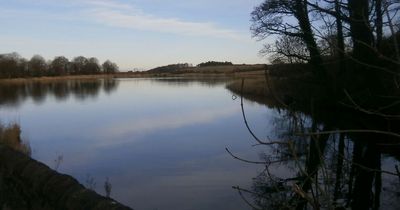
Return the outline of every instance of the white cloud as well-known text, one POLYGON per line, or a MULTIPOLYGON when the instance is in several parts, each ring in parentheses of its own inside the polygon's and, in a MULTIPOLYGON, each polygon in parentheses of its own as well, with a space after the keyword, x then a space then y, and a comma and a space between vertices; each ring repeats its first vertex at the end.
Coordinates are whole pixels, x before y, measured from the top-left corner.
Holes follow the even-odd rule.
POLYGON ((181 18, 173 17, 163 17, 143 11, 135 5, 115 0, 29 0, 25 0, 33 4, 43 5, 43 9, 50 5, 58 8, 62 7, 67 10, 61 13, 49 11, 44 13, 40 10, 36 11, 19 9, 15 11, 7 9, 2 12, 1 16, 11 17, 32 16, 53 19, 82 20, 94 22, 112 27, 126 28, 144 31, 148 31, 195 36, 227 39, 247 42, 251 41, 247 31, 243 32, 229 29, 212 22, 200 22, 188 21, 181 18))
POLYGON ((112 9, 116 9, 131 10, 135 8, 131 6, 131 5, 118 2, 111 0, 85 0, 84 2, 91 5, 106 8, 112 9))
POLYGON ((90 6, 90 7, 85 10, 85 14, 89 16, 92 19, 99 23, 105 24, 109 26, 127 28, 139 30, 161 32, 179 34, 183 35, 202 36, 218 38, 222 38, 240 40, 248 40, 247 36, 243 35, 239 32, 233 30, 222 28, 213 23, 207 22, 195 22, 187 21, 176 18, 166 18, 148 14, 131 5, 125 4, 110 0, 86 0, 85 3, 90 6))

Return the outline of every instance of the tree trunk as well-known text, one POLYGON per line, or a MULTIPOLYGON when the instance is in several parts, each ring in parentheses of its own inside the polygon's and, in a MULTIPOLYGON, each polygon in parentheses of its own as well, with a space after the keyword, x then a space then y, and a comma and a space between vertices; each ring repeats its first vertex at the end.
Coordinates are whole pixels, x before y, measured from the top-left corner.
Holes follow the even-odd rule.
POLYGON ((381 50, 381 46, 383 37, 383 17, 382 4, 382 0, 376 0, 375 5, 376 3, 375 8, 376 18, 375 22, 376 28, 376 47, 378 50, 379 51, 381 50))
POLYGON ((314 71, 314 75, 324 82, 328 81, 327 75, 325 70, 322 64, 323 64, 322 56, 317 44, 312 30, 310 21, 308 15, 307 0, 296 0, 294 8, 294 15, 298 21, 302 34, 303 41, 304 41, 310 54, 310 63, 312 64, 314 71))
POLYGON ((377 73, 377 69, 375 69, 377 56, 375 52, 374 41, 373 33, 369 21, 369 0, 350 0, 348 1, 350 16, 350 23, 351 35, 353 42, 353 52, 354 68, 355 72, 352 72, 352 77, 358 79, 353 81, 354 87, 359 88, 372 87, 372 89, 378 87, 377 73))
POLYGON ((345 147, 344 138, 344 134, 340 134, 339 141, 338 150, 338 154, 336 170, 336 179, 334 193, 334 200, 337 200, 340 194, 340 190, 342 178, 343 171, 344 151, 345 147))
POLYGON ((334 80, 335 88, 334 86, 335 94, 337 94, 337 92, 341 91, 344 86, 346 86, 342 84, 347 84, 349 81, 348 76, 346 75, 345 54, 344 36, 343 31, 343 25, 341 17, 341 11, 340 4, 339 0, 335 0, 336 23, 337 31, 337 49, 336 49, 339 61, 339 70, 335 76, 334 80), (338 81, 337 77, 338 78, 340 78, 345 81, 338 81))
MULTIPOLYGON (((302 189, 306 194, 312 187, 312 179, 318 179, 317 173, 321 164, 322 164, 324 152, 330 135, 324 135, 318 136, 310 136, 309 152, 308 157, 306 163, 306 172, 303 184, 302 185, 302 189)), ((298 203, 295 209, 300 210, 304 209, 307 205, 307 200, 298 197, 298 203)), ((319 203, 311 203, 314 209, 319 209, 319 203)), ((327 131, 331 129, 325 127, 322 131, 327 131)), ((316 180, 317 185, 319 180, 316 180)))
POLYGON ((375 144, 371 143, 367 145, 363 145, 363 152, 361 155, 359 162, 355 162, 360 166, 357 166, 357 174, 355 178, 354 192, 353 195, 352 209, 370 209, 373 205, 372 193, 373 183, 375 176, 376 172, 372 170, 377 170, 379 165, 377 161, 380 155, 377 150, 375 144))

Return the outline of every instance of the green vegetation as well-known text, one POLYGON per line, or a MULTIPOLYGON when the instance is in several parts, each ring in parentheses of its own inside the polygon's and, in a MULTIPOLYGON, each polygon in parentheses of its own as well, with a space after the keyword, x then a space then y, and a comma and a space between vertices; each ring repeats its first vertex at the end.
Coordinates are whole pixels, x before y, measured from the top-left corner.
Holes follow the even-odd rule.
POLYGON ((118 66, 114 63, 108 60, 101 65, 99 63, 98 59, 94 57, 88 58, 81 56, 76 57, 70 62, 65 56, 59 56, 55 57, 52 61, 46 61, 42 56, 38 55, 34 55, 29 61, 16 53, 11 53, 9 54, 0 54, 0 78, 16 78, 31 77, 54 76, 77 75, 82 75, 99 74, 103 73, 108 74, 112 74, 118 72, 118 66))

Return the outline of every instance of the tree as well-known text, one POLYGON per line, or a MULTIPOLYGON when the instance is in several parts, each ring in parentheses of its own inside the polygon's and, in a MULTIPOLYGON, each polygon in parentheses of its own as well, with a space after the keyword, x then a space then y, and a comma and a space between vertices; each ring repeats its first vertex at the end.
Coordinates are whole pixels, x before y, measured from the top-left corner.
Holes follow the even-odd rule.
POLYGON ((35 55, 28 61, 24 58, 22 58, 19 54, 14 52, 15 53, 0 54, 0 78, 34 77, 42 76, 46 75, 51 76, 56 76, 74 74, 74 75, 85 74, 97 74, 101 73, 103 67, 106 73, 114 73, 118 71, 118 65, 108 60, 101 66, 98 59, 94 57, 89 58, 89 59, 82 56, 75 57, 71 62, 64 56, 58 56, 54 58, 54 60, 46 62, 44 58, 39 55, 35 55))
POLYGON ((115 73, 119 71, 119 69, 117 65, 117 64, 114 63, 109 60, 106 61, 102 64, 103 72, 107 74, 110 74, 115 73))
POLYGON ((72 74, 84 74, 85 72, 85 68, 88 63, 88 59, 83 56, 77 56, 79 57, 75 57, 72 61, 72 74))
POLYGON ((309 57, 308 63, 312 65, 317 81, 321 81, 325 84, 330 84, 330 89, 335 93, 347 89, 358 92, 366 90, 374 94, 382 94, 382 87, 394 86, 398 85, 396 79, 388 85, 388 80, 392 80, 393 76, 399 74, 400 51, 396 46, 395 51, 399 58, 394 60, 381 53, 383 50, 382 43, 384 39, 384 31, 391 31, 393 39, 393 43, 397 43, 394 28, 393 21, 398 15, 399 5, 398 1, 344 0, 266 0, 252 12, 253 24, 251 28, 253 35, 261 40, 271 35, 280 37, 284 36, 301 39, 307 49, 309 57), (334 53, 336 61, 339 67, 333 69, 325 65, 324 50, 322 43, 330 47, 330 54, 334 53), (348 34, 352 45, 349 49, 345 49, 346 34, 348 34), (398 70, 393 71, 394 64, 398 70), (345 67, 351 64, 351 68, 345 67))
POLYGON ((50 74, 53 75, 65 75, 69 73, 69 61, 66 57, 62 56, 57 56, 59 57, 55 57, 53 61, 51 62, 50 69, 50 74))
POLYGON ((45 60, 42 56, 38 55, 34 55, 29 62, 29 71, 31 75, 36 77, 38 76, 42 76, 46 74, 48 69, 48 66, 45 60))
POLYGON ((0 55, 0 77, 3 78, 11 78, 15 77, 20 74, 23 69, 21 69, 21 58, 19 54, 14 52, 14 53, 0 55))
POLYGON ((94 57, 92 57, 88 59, 88 62, 85 67, 85 71, 83 71, 87 74, 96 74, 100 73, 101 70, 98 59, 94 57))
POLYGON ((308 62, 310 58, 309 57, 309 53, 303 42, 301 38, 284 35, 277 39, 273 45, 266 44, 260 53, 264 55, 268 54, 272 54, 272 61, 278 61, 284 63, 301 63, 308 62))
MULTIPOLYGON (((207 61, 209 62, 204 62, 197 65, 199 67, 215 66, 230 66, 234 64, 232 62, 224 61, 226 62, 211 61, 207 61)), ((190 65, 186 66, 189 67, 190 67, 190 65)))
POLYGON ((266 0, 251 13, 253 24, 251 28, 254 36, 263 39, 270 35, 282 35, 300 38, 304 43, 309 53, 309 61, 313 66, 314 74, 324 81, 328 79, 324 68, 321 63, 323 63, 321 53, 318 47, 312 28, 311 22, 309 18, 309 11, 307 1, 301 0, 286 0, 282 1, 276 0, 266 0), (293 19, 296 20, 294 23, 293 19))
MULTIPOLYGON (((384 135, 372 134, 381 132, 398 135, 398 110, 400 59, 399 47, 397 43, 397 36, 392 23, 394 18, 398 17, 399 1, 345 0, 265 0, 260 6, 256 7, 252 15, 253 24, 252 29, 254 36, 263 39, 268 36, 275 35, 281 40, 285 37, 292 39, 299 38, 304 44, 308 52, 309 62, 314 69, 313 85, 306 89, 310 92, 305 103, 299 100, 287 107, 303 107, 311 117, 316 116, 317 106, 329 109, 348 112, 352 117, 335 115, 327 117, 324 121, 316 120, 309 130, 314 131, 319 135, 304 135, 309 138, 309 153, 305 160, 305 166, 299 174, 303 173, 301 177, 296 177, 296 188, 292 189, 295 193, 296 209, 306 209, 308 204, 315 209, 324 208, 315 197, 313 190, 319 190, 316 185, 320 185, 318 170, 322 165, 323 155, 328 152, 327 147, 328 135, 335 134, 339 141, 338 150, 341 155, 345 153, 344 139, 348 137, 354 140, 350 177, 343 177, 343 170, 344 158, 337 160, 336 180, 333 198, 337 200, 341 188, 344 179, 348 179, 348 205, 355 209, 367 209, 373 204, 376 210, 379 205, 381 182, 381 157, 378 146, 382 141, 398 141, 384 135), (355 121, 349 129, 338 127, 333 129, 331 124, 335 121, 346 121, 346 126, 350 125, 349 121, 355 121), (386 41, 391 39, 393 48, 391 56, 384 54, 386 41), (348 130, 361 127, 362 132, 356 133, 348 130), (386 40, 384 32, 391 32, 390 38, 386 40), (345 48, 346 41, 352 41, 349 49, 345 48), (343 80, 343 74, 346 78, 342 84, 336 80, 343 80), (348 136, 336 135, 350 133, 348 136), (324 48, 329 49, 325 54, 324 48), (313 89, 318 91, 311 93, 313 89), (307 196, 311 193, 312 197, 307 196), (321 81, 325 83, 316 83, 321 81)), ((280 53, 287 59, 291 57, 291 53, 280 53)), ((283 144, 292 150, 291 145, 283 144)), ((302 88, 297 86, 293 89, 302 88)), ((297 133, 308 133, 303 131, 297 133)))

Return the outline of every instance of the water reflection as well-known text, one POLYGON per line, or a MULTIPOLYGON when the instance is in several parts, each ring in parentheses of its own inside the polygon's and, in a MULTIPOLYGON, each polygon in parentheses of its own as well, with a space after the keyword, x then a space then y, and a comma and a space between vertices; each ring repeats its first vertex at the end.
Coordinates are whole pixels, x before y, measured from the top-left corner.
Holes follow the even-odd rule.
MULTIPOLYGON (((179 129, 190 126, 193 126, 211 123, 219 119, 229 117, 234 115, 239 112, 239 109, 234 107, 227 108, 219 109, 214 110, 198 109, 194 111, 187 112, 183 112, 179 115, 169 114, 165 114, 157 116, 140 119, 135 119, 128 121, 124 121, 116 123, 113 125, 105 127, 102 131, 97 133, 95 138, 99 139, 94 147, 98 146, 103 147, 105 146, 116 145, 126 142, 115 141, 109 142, 102 142, 101 139, 109 139, 111 138, 124 139, 120 137, 134 137, 143 136, 147 134, 157 132, 161 132, 166 130, 179 129)), ((132 140, 130 139, 126 139, 124 140, 132 140)))
POLYGON ((231 158, 223 149, 229 147, 239 156, 248 159, 258 158, 242 119, 239 100, 232 101, 231 93, 226 90, 224 80, 202 80, 175 78, 156 79, 131 79, 52 82, 0 84, 0 94, 1 114, 12 115, 7 107, 15 107, 23 131, 29 138, 34 158, 52 167, 62 154, 62 164, 56 164, 57 171, 72 175, 87 186, 106 196, 108 195, 125 204, 138 209, 250 209, 249 205, 242 201, 231 186, 238 185, 248 190, 244 196, 255 209, 303 209, 307 207, 324 208, 354 208, 395 209, 400 206, 397 187, 399 183, 395 168, 400 152, 395 140, 385 135, 358 133, 333 133, 327 132, 348 129, 360 129, 360 123, 350 119, 362 119, 363 123, 374 124, 377 130, 385 123, 373 119, 359 118, 344 112, 339 118, 336 113, 312 116, 296 109, 285 109, 270 101, 249 99, 245 104, 246 112, 257 134, 280 142, 256 147, 265 166, 261 172, 259 165, 243 164, 231 158), (35 102, 30 104, 28 98, 35 102), (85 99, 96 98, 95 101, 85 99), (331 119, 347 119, 341 121, 331 119))
POLYGON ((399 189, 393 189, 393 185, 398 186, 400 182, 400 174, 398 169, 400 148, 395 130, 381 133, 371 132, 385 129, 384 120, 359 116, 355 113, 335 113, 334 116, 327 114, 317 117, 318 111, 313 112, 314 118, 299 111, 290 108, 284 109, 279 109, 279 117, 273 120, 275 131, 274 140, 269 140, 261 143, 261 146, 267 147, 266 152, 261 156, 265 166, 265 170, 253 179, 253 185, 250 189, 236 188, 242 195, 246 193, 249 197, 242 196, 247 203, 255 209, 387 209, 398 209, 400 205, 399 189), (370 130, 361 130, 366 124, 370 130), (283 166, 285 173, 278 173, 283 166), (358 120, 363 118, 363 124, 358 120), (346 119, 344 124, 342 119, 346 119))
POLYGON ((110 79, 89 79, 85 80, 49 81, 36 81, 22 82, 18 81, 10 82, 4 82, 0 83, 0 106, 15 107, 21 105, 26 100, 30 98, 36 103, 43 103, 46 98, 53 95, 58 101, 67 100, 71 96, 79 100, 84 100, 89 97, 96 98, 102 89, 105 93, 109 94, 117 89, 119 82, 118 80, 110 79))
MULTIPOLYGON (((11 93, 7 90, 14 90, 15 94, 10 94, 15 100, 2 99, 0 114, 3 119, 18 119, 24 135, 29 138, 32 149, 32 157, 42 162, 61 173, 69 174, 86 186, 105 196, 109 195, 120 202, 136 209, 249 209, 237 196, 230 186, 238 184, 245 186, 250 186, 249 179, 256 175, 256 167, 241 164, 231 159, 224 149, 228 145, 241 154, 255 158, 256 154, 248 152, 251 147, 246 140, 248 132, 243 128, 240 116, 240 108, 225 88, 225 84, 222 80, 212 81, 173 78, 163 79, 119 79, 115 81, 77 81, 17 84, 5 84, 2 94, 11 93), (40 104, 34 101, 32 91, 41 97, 40 104), (35 88, 42 90, 28 90, 35 88)), ((248 114, 261 122, 265 122, 263 113, 271 114, 265 107, 252 104, 248 114)))
POLYGON ((221 77, 200 77, 196 76, 198 77, 175 77, 167 78, 169 77, 163 78, 159 78, 151 79, 152 82, 155 82, 161 84, 163 83, 167 85, 172 85, 182 87, 193 85, 193 83, 208 87, 214 87, 224 85, 232 78, 220 76, 221 77))

